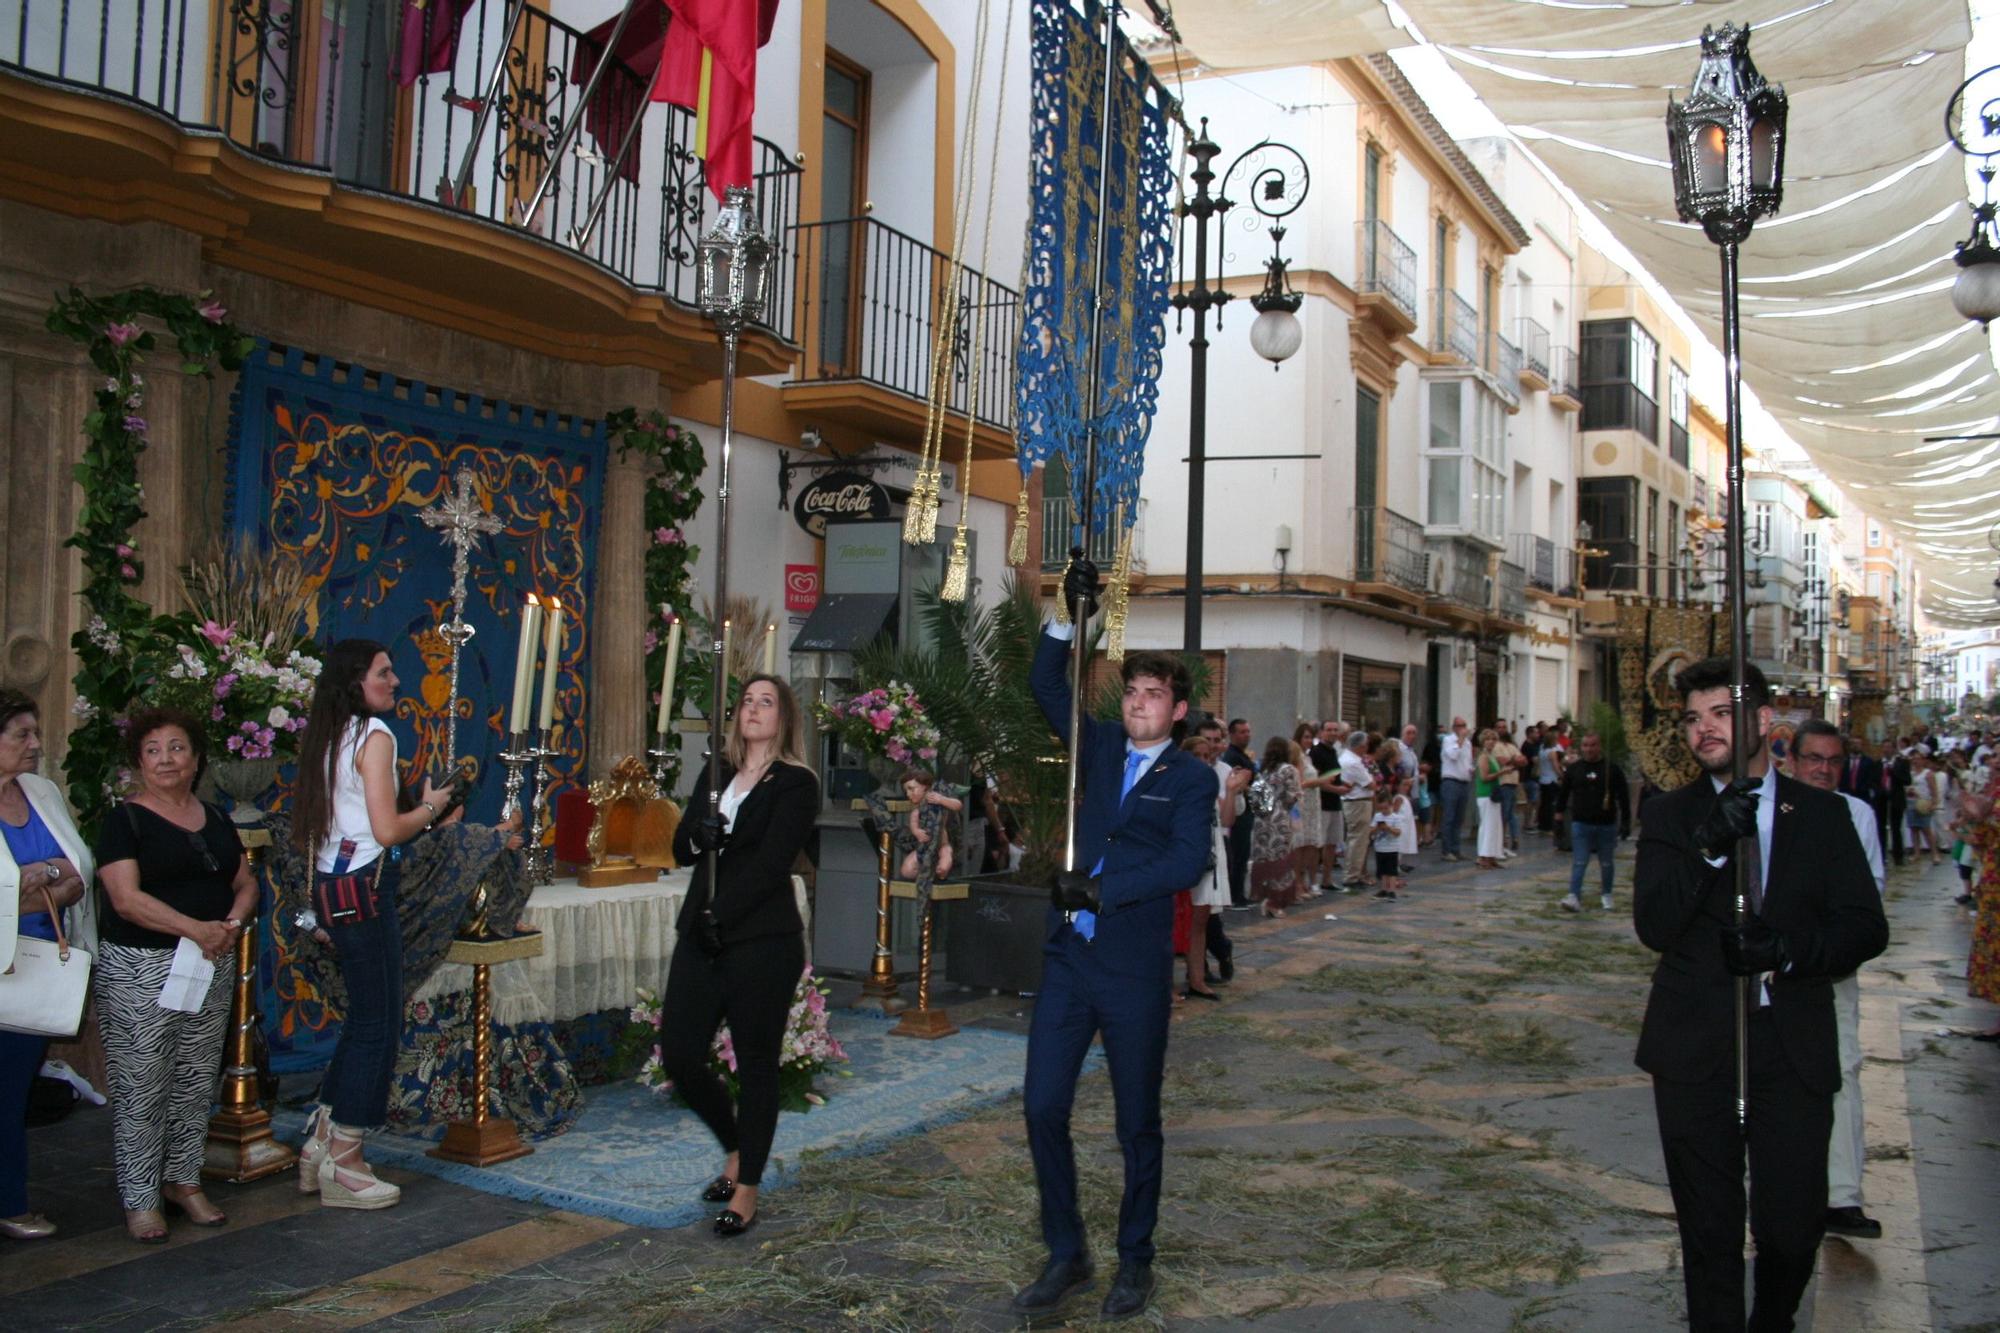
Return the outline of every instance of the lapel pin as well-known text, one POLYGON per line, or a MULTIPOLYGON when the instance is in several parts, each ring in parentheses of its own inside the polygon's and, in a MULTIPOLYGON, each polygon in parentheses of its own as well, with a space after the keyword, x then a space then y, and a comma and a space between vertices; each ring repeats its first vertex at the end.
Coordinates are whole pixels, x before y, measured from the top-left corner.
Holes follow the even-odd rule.
POLYGON ((1779 813, 1788 814, 1794 810, 1791 804, 1781 802, 1778 807, 1779 813))

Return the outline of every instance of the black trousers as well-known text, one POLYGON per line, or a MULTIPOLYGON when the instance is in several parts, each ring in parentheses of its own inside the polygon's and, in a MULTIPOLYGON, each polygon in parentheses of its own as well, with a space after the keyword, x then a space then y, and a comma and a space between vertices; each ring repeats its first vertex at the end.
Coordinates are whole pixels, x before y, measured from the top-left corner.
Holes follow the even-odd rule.
POLYGON ((1233 958, 1234 947, 1223 926, 1221 912, 1212 910, 1208 916, 1205 931, 1205 943, 1206 953, 1212 956, 1219 962, 1227 961, 1233 958))
POLYGON ((1750 1016, 1747 1136, 1738 1129, 1733 1059, 1717 1077, 1697 1084, 1654 1081, 1656 1112, 1681 1241, 1689 1325, 1695 1333, 1741 1333, 1745 1328, 1743 1239, 1746 1202, 1743 1179, 1746 1145, 1749 1159, 1749 1222, 1756 1253, 1750 1333, 1787 1333, 1812 1273, 1824 1232, 1827 1150, 1832 1124, 1832 1096, 1806 1089, 1778 1047, 1767 1009, 1750 1016))
POLYGON ((1893 863, 1900 866, 1905 863, 1905 817, 1907 805, 1907 797, 1893 794, 1887 802, 1886 817, 1883 822, 1883 831, 1893 863))
POLYGON ((712 960, 684 936, 675 948, 662 1007, 660 1050, 663 1070, 683 1099, 705 1123, 726 1152, 739 1153, 738 1183, 759 1186, 775 1132, 779 1111, 779 1064, 787 1015, 805 964, 802 935, 763 937, 731 945, 712 960), (709 1048, 719 1025, 729 1023, 740 1095, 733 1103, 725 1083, 709 1069, 709 1048))

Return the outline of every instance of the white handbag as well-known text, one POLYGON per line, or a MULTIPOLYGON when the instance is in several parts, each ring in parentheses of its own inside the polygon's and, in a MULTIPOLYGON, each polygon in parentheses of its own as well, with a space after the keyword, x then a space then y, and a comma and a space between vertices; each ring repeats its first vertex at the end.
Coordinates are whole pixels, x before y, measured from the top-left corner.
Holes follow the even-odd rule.
POLYGON ((64 1039, 74 1037, 80 1030, 92 967, 91 953, 69 944, 63 931, 61 913, 56 910, 46 886, 41 891, 55 925, 56 942, 18 935, 13 941, 13 964, 0 974, 0 1030, 64 1039))

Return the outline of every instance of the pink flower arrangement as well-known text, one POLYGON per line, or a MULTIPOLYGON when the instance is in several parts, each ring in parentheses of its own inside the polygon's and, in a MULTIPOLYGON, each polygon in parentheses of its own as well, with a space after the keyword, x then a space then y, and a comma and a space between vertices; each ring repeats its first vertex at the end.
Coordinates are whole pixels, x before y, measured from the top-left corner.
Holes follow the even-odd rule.
POLYGON ((943 737, 936 726, 925 714, 924 706, 914 690, 900 681, 890 681, 887 685, 863 692, 837 704, 815 704, 815 711, 822 724, 837 732, 845 743, 899 764, 936 760, 943 737))
MULTIPOLYGON (((826 1100, 812 1086, 816 1075, 833 1068, 840 1077, 849 1077, 849 1070, 834 1068, 850 1060, 841 1043, 832 1035, 828 1023, 828 989, 808 965, 801 975, 787 1019, 780 1057, 780 1098, 782 1109, 803 1113, 826 1100)), ((661 1066, 658 1037, 663 1015, 660 997, 642 988, 630 1013, 633 1038, 640 1049, 650 1050, 637 1076, 641 1084, 665 1095, 673 1089, 661 1066)), ((710 1049, 710 1064, 736 1094, 737 1055, 726 1023, 717 1032, 710 1049)))
POLYGON ((227 317, 227 309, 217 299, 211 298, 202 302, 197 308, 198 312, 204 320, 212 324, 221 324, 227 317))
POLYGON ((679 529, 662 526, 654 530, 653 539, 657 545, 667 546, 683 544, 684 539, 679 529))
POLYGON ((116 323, 106 325, 105 335, 116 347, 123 347, 138 339, 142 333, 140 326, 135 322, 116 323))

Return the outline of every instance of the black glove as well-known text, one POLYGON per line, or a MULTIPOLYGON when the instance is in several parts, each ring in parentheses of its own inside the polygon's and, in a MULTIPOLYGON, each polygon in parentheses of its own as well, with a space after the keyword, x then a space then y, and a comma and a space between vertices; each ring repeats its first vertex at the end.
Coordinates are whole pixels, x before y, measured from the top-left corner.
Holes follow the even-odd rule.
POLYGON ((699 853, 721 848, 726 836, 724 822, 719 814, 708 814, 694 819, 690 827, 689 840, 699 853))
POLYGON ((1079 871, 1058 871, 1052 882, 1051 904, 1062 911, 1090 911, 1094 913, 1100 910, 1100 882, 1087 873, 1079 871))
POLYGON ((1764 973, 1785 971, 1790 960, 1784 938, 1755 915, 1747 917, 1744 924, 1724 933, 1723 941, 1725 966, 1730 973, 1737 976, 1752 976, 1764 973))
POLYGON ((703 910, 696 921, 695 941, 699 949, 709 958, 718 957, 723 949, 723 945, 718 924, 711 910, 703 910))
POLYGON ((1063 598, 1074 623, 1081 625, 1095 612, 1101 584, 1097 568, 1093 562, 1083 555, 1080 548, 1073 548, 1071 562, 1063 577, 1063 598))
POLYGON ((1695 845, 1707 857, 1712 859, 1734 855, 1738 839, 1755 835, 1758 797, 1762 784, 1761 778, 1747 776, 1727 784, 1718 795, 1709 813, 1694 832, 1695 845))

